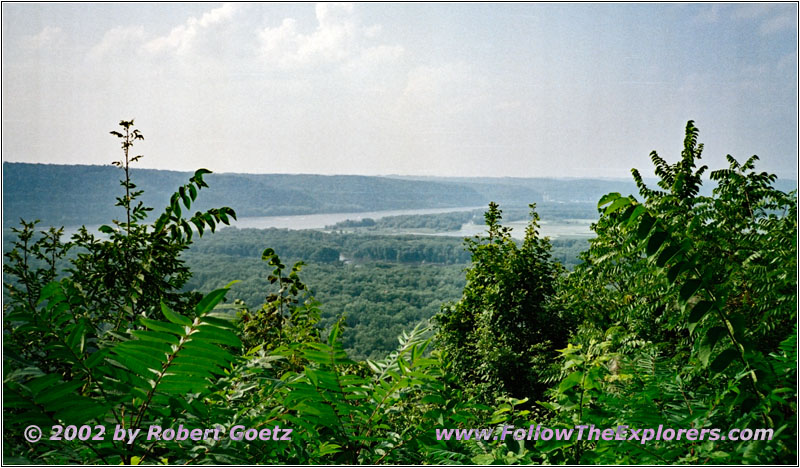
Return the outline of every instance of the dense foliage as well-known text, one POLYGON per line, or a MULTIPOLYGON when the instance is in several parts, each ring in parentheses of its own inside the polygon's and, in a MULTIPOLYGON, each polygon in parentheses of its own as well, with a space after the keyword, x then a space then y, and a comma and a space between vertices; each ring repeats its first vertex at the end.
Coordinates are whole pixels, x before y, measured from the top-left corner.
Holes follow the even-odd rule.
POLYGON ((457 238, 430 236, 389 236, 366 234, 343 234, 309 230, 295 231, 284 229, 246 229, 226 228, 217 235, 200 240, 190 251, 189 255, 208 255, 217 254, 241 258, 259 258, 263 245, 271 245, 282 257, 320 263, 336 263, 340 262, 353 263, 374 262, 412 264, 424 263, 431 264, 464 264, 469 262, 470 256, 463 249, 461 240, 457 238))
MULTIPOLYGON (((350 356, 357 359, 382 357, 396 347, 397 336, 438 313, 442 303, 456 301, 461 297, 465 282, 464 271, 470 260, 470 251, 463 249, 463 239, 448 237, 328 233, 317 231, 297 231, 282 229, 246 229, 226 228, 196 241, 182 256, 193 273, 185 288, 197 291, 208 291, 223 287, 232 280, 239 280, 231 288, 230 296, 241 300, 250 307, 257 307, 265 298, 264 285, 268 272, 260 258, 263 246, 268 245, 287 262, 304 261, 303 276, 315 296, 324 306, 321 311, 320 325, 327 330, 340 316, 345 316, 346 325, 341 334, 343 346, 350 356)), ((551 255, 570 269, 578 263, 578 254, 589 245, 585 238, 562 238, 552 241, 551 255)))
MULTIPOLYGON (((729 168, 711 172, 714 192, 701 191, 705 166, 696 168, 702 151, 693 122, 688 122, 681 159, 672 165, 653 152, 659 189, 650 187, 633 171, 639 197, 611 193, 600 198, 594 239, 573 272, 562 268, 553 258, 549 241, 538 234, 538 214, 533 210, 524 241, 515 243, 501 224, 500 207, 492 203, 485 215, 488 233, 467 242, 470 263, 460 299, 443 307, 434 327, 423 324, 401 334, 396 350, 378 359, 355 361, 343 348, 346 318, 323 318, 324 306, 301 277, 307 272, 302 262, 287 267, 273 245, 260 248, 263 305, 234 301, 232 283, 203 294, 185 288, 191 272, 183 256, 193 241, 236 216, 229 207, 188 213, 206 183, 203 168, 181 185, 152 225, 144 222, 147 211, 129 170, 131 145, 142 139, 129 120, 115 134, 122 142, 123 195, 116 201, 121 220, 101 228, 107 237, 98 238, 83 230, 65 244, 58 229, 35 234, 35 223, 24 222, 3 266, 8 301, 4 305, 4 463, 139 464, 461 464, 568 463, 597 464, 797 464, 797 368, 797 195, 774 189, 775 176, 755 171, 755 156, 742 163, 729 156, 729 168), (644 444, 627 440, 437 440, 436 429, 526 427, 533 423, 552 428, 601 427, 700 429, 772 428, 772 441, 659 440, 644 444), (133 431, 154 427, 221 430, 222 436, 193 441, 113 439, 115 428, 133 431), (52 425, 105 426, 104 440, 75 436, 49 440, 52 425), (267 433, 270 440, 235 440, 228 431, 237 426, 267 433), (38 444, 25 440, 24 430, 35 423, 45 431, 38 444), (277 438, 291 428, 290 440, 277 438)), ((332 268, 345 265, 322 261, 318 264, 332 268)), ((422 279, 408 285, 425 288, 422 279)))
MULTIPOLYGON (((344 264, 323 264, 311 262, 303 266, 302 275, 312 293, 324 306, 321 310, 320 327, 328 330, 341 316, 345 317, 345 327, 341 334, 342 345, 351 357, 359 359, 383 357, 396 348, 398 336, 418 323, 429 319, 439 311, 442 301, 459 299, 464 285, 463 265, 409 265, 384 263, 344 264)), ((256 308, 264 301, 267 294, 264 288, 271 270, 259 258, 247 259, 217 255, 201 255, 192 253, 185 258, 195 274, 187 284, 195 290, 213 290, 227 285, 223 278, 239 279, 237 283, 230 287, 230 296, 239 299, 249 307, 256 308)))
POLYGON ((696 428, 772 428, 777 436, 771 441, 732 441, 641 444, 623 452, 579 442, 562 446, 547 460, 592 463, 796 463, 796 310, 797 193, 787 194, 771 188, 776 176, 754 172, 755 155, 742 165, 729 155, 730 168, 711 172, 711 179, 718 183, 711 196, 699 195, 705 166, 695 169, 704 147, 696 141, 698 132, 691 120, 687 125, 681 160, 671 165, 654 152, 650 155, 660 179, 658 190, 645 186, 637 170, 632 171, 642 200, 612 192, 599 201, 605 209, 595 228, 597 235, 562 293, 566 307, 583 311, 585 320, 563 353, 563 378, 549 406, 562 424, 578 423, 611 426, 621 422, 632 427, 653 427, 659 424, 696 428))
POLYGON ((565 346, 573 320, 551 305, 562 270, 560 265, 551 261, 548 240, 538 236, 538 215, 535 211, 535 205, 531 205, 531 220, 521 247, 512 239, 508 228, 500 224, 502 213, 498 206, 492 203, 485 215, 488 235, 467 240, 467 247, 472 255, 472 264, 466 274, 467 283, 460 301, 444 308, 443 313, 436 318, 440 326, 439 344, 451 360, 453 370, 469 390, 477 394, 483 402, 491 402, 503 394, 518 398, 532 397, 538 399, 543 397, 551 362, 556 356, 555 350, 565 346))

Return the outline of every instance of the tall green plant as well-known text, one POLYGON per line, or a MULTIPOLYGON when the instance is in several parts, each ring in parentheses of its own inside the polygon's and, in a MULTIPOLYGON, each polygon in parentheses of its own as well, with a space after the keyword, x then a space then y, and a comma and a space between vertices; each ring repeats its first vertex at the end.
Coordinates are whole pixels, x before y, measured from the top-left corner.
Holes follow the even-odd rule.
POLYGON ((549 363, 556 354, 554 350, 564 345, 572 325, 571 319, 552 306, 551 300, 563 268, 551 259, 549 239, 539 237, 539 218, 534 205, 530 205, 531 217, 522 244, 518 246, 510 234, 510 228, 501 226, 502 212, 496 204, 491 203, 485 215, 488 235, 467 239, 467 249, 472 253, 472 265, 467 271, 467 282, 462 299, 457 303, 444 306, 437 320, 440 326, 438 338, 440 347, 446 350, 453 362, 453 370, 470 388, 476 388, 484 401, 492 401, 495 397, 505 394, 517 398, 540 398, 547 387, 549 363))
POLYGON ((60 463, 85 461, 89 451, 105 463, 132 462, 132 450, 112 444, 87 445, 75 442, 64 445, 72 449, 51 453, 51 444, 26 444, 16 424, 38 423, 47 428, 54 424, 78 424, 89 421, 138 427, 155 417, 163 417, 167 394, 203 390, 234 358, 216 345, 241 345, 224 320, 208 313, 224 297, 224 290, 214 292, 206 298, 180 290, 190 273, 178 255, 190 245, 192 230, 187 221, 192 222, 202 236, 203 226, 214 230, 216 224, 228 224, 236 213, 228 207, 200 212, 188 219, 181 216, 180 203, 188 210, 199 189, 207 186, 202 177, 211 171, 200 169, 171 199, 171 203, 152 226, 144 222, 150 209, 134 202, 141 194, 131 180, 130 164, 142 156, 130 157, 129 151, 134 141, 144 139, 138 130, 132 129, 133 121, 121 121, 124 132, 111 132, 123 140, 124 159, 116 164, 125 170, 125 195, 116 201, 126 212, 126 220, 99 228, 108 237, 100 239, 83 228, 66 244, 61 243, 62 230, 52 229, 36 239, 33 223, 24 222, 13 250, 7 254, 4 269, 10 300, 4 311, 4 328, 8 334, 4 347, 4 386, 10 397, 4 401, 6 414, 14 418, 14 431, 6 431, 7 454, 26 460, 48 460, 60 463), (63 273, 56 272, 68 249, 76 252, 63 273), (163 316, 171 323, 157 322, 154 318, 163 316), (187 318, 171 311, 188 311, 187 318))
POLYGON ((584 423, 613 427, 617 424, 649 426, 659 423, 686 428, 764 427, 774 429, 777 436, 773 441, 725 441, 697 443, 686 449, 664 442, 624 453, 578 444, 558 452, 572 463, 784 463, 796 457, 794 412, 796 366, 787 372, 785 343, 793 336, 796 317, 796 195, 783 193, 771 187, 776 176, 754 171, 755 156, 742 165, 729 155, 730 168, 710 173, 717 185, 711 197, 699 196, 705 166, 694 170, 703 149, 692 121, 688 122, 680 161, 672 166, 652 152, 661 191, 648 188, 634 169, 634 175, 643 201, 613 193, 600 199, 601 218, 594 227, 598 235, 562 295, 566 304, 584 308, 586 320, 572 340, 578 346, 564 350, 563 377, 549 406, 561 420, 592 415, 584 423), (574 369, 577 363, 595 362, 591 368, 574 369))

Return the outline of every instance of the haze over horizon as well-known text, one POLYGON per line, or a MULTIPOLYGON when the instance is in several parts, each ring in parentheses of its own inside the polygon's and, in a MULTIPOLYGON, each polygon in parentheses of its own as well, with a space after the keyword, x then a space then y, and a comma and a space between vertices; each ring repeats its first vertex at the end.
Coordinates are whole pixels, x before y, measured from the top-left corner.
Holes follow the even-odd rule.
POLYGON ((791 180, 798 177, 797 4, 378 4, 2 4, 2 155, 4 161, 61 164, 108 164, 119 157, 119 142, 109 134, 119 120, 133 118, 146 139, 134 147, 135 154, 145 154, 138 167, 188 171, 204 166, 216 172, 444 176, 629 178, 632 166, 651 176, 650 151, 655 150, 670 163, 679 158, 686 120, 694 119, 705 147, 701 163, 716 169, 727 167, 726 153, 742 161, 756 153, 762 159, 756 168, 791 180))

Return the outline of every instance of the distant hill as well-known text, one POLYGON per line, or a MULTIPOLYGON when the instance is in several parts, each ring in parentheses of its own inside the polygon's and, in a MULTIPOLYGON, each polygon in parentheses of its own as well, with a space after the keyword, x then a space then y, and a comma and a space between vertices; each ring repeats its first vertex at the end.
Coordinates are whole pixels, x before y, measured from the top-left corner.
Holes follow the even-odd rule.
MULTIPOLYGON (((224 205, 234 208, 239 216, 262 216, 387 210, 396 209, 478 206, 488 202, 485 196, 465 185, 439 182, 404 180, 381 177, 262 174, 208 174, 205 178, 210 187, 202 190, 198 198, 197 210, 224 205)), ((122 214, 121 208, 114 207, 115 198, 122 193, 119 183, 122 171, 113 166, 63 165, 3 163, 3 225, 16 224, 20 218, 42 220, 44 225, 72 225, 106 223, 122 214)), ((138 189, 144 190, 142 201, 158 211, 167 205, 170 195, 181 185, 187 182, 193 173, 145 169, 134 169, 131 176, 138 189)))
MULTIPOLYGON (((542 210, 572 210, 578 218, 594 211, 597 200, 607 192, 638 193, 633 181, 590 179, 395 177, 340 175, 332 176, 316 175, 219 173, 205 176, 211 188, 203 189, 194 210, 226 205, 234 208, 239 216, 261 216, 476 206, 484 206, 490 201, 499 202, 502 208, 523 207, 532 202, 537 202, 542 210)), ((40 219, 43 225, 70 226, 108 223, 111 219, 123 217, 121 209, 113 205, 122 192, 119 181, 123 171, 113 166, 30 164, 26 163, 3 163, 3 222, 5 227, 16 225, 21 217, 27 220, 40 219)), ((170 196, 180 185, 185 184, 192 173, 149 169, 132 169, 132 176, 139 189, 145 190, 142 200, 157 212, 167 205, 170 196)), ((797 188, 797 180, 782 180, 776 185, 784 191, 797 188)))

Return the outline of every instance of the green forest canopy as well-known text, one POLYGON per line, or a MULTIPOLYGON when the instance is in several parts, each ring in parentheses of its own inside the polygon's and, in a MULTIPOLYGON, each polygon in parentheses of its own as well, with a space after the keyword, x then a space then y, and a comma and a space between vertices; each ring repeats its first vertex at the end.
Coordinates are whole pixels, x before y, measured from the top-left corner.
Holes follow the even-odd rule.
POLYGON ((711 194, 700 192, 706 167, 697 167, 703 149, 692 121, 687 124, 683 152, 672 165, 654 152, 650 155, 660 180, 649 186, 634 169, 637 196, 611 192, 599 199, 600 218, 593 227, 596 236, 571 273, 552 260, 549 240, 541 238, 534 205, 524 241, 517 244, 503 225, 501 207, 492 203, 484 216, 489 232, 466 243, 471 258, 461 299, 444 305, 434 327, 418 327, 402 334, 397 350, 378 360, 352 361, 341 346, 341 320, 320 333, 320 304, 309 295, 300 263, 288 267, 269 246, 260 253, 268 273, 264 283, 265 303, 256 307, 225 300, 229 287, 203 293, 183 290, 191 273, 180 256, 199 235, 208 235, 237 217, 231 207, 209 208, 190 214, 196 200, 207 191, 206 170, 199 170, 175 191, 167 208, 152 218, 130 173, 128 151, 138 137, 130 120, 113 133, 122 141, 125 195, 116 199, 126 218, 100 228, 109 237, 100 239, 83 230, 64 245, 56 228, 34 238, 35 223, 24 223, 3 265, 9 302, 4 305, 4 463, 335 464, 534 464, 797 464, 797 277, 797 197, 774 188, 775 176, 756 171, 756 156, 741 162, 729 156, 729 166, 709 173, 716 186, 711 194), (532 424, 565 429, 576 425, 693 428, 772 428, 773 440, 657 441, 647 444, 616 441, 436 440, 435 429, 525 427, 532 424), (22 431, 33 423, 47 429, 54 424, 209 428, 214 424, 294 428, 291 440, 282 444, 208 439, 189 444, 166 441, 139 442, 74 440, 26 442, 22 431), (57 261, 73 251, 67 271, 57 271, 57 261))

